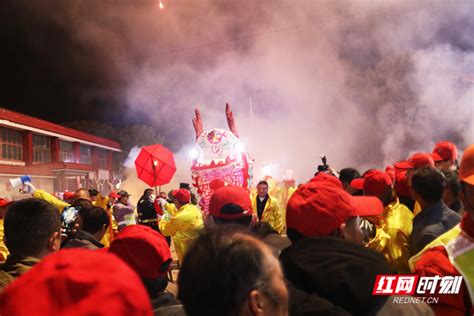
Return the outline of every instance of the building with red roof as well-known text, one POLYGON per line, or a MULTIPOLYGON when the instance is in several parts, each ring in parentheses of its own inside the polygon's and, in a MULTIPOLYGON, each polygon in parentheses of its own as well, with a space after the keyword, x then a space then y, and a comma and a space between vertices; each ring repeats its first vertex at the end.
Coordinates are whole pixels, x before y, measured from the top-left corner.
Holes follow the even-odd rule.
POLYGON ((120 145, 115 141, 86 133, 36 118, 2 108, 0 108, 0 195, 7 196, 13 196, 19 194, 11 186, 9 179, 25 175, 30 175, 35 186, 50 192, 61 192, 65 190, 74 190, 79 187, 87 187, 88 179, 112 180, 112 170, 113 154, 121 151, 120 145))

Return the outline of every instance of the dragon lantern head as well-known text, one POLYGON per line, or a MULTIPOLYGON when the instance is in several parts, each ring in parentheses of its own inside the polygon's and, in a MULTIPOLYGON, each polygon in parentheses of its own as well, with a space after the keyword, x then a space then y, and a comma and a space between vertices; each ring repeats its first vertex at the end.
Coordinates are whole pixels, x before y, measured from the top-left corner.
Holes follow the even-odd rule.
POLYGON ((200 205, 205 215, 207 215, 209 202, 211 196, 215 188, 210 184, 214 180, 219 180, 223 182, 227 185, 234 185, 243 187, 249 189, 251 184, 252 174, 252 162, 242 143, 240 142, 233 116, 229 104, 226 104, 226 116, 228 125, 230 131, 221 129, 212 129, 204 132, 201 116, 198 109, 195 110, 195 116, 193 119, 193 123, 196 134, 195 155, 191 169, 192 173, 193 184, 197 189, 200 196, 200 205))

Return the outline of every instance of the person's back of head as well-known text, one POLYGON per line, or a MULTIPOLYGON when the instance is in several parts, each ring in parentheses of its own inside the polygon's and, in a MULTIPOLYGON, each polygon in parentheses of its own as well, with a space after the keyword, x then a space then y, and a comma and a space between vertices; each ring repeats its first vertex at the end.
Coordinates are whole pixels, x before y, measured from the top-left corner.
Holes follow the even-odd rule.
POLYGON ((34 266, 31 270, 6 288, 0 297, 0 314, 5 315, 65 315, 139 315, 152 316, 150 301, 142 284, 135 272, 116 256, 98 251, 76 248, 62 250, 46 257, 43 261, 34 266))
POLYGON ((414 198, 421 204, 426 205, 431 205, 440 201, 442 197, 445 186, 445 178, 441 172, 434 168, 422 168, 416 170, 411 179, 411 189, 413 193, 414 198))
POLYGON ((60 242, 60 225, 61 225, 59 213, 55 207, 42 199, 30 198, 14 202, 10 205, 5 217, 4 224, 5 236, 4 234, 5 243, 11 254, 22 257, 33 256, 31 257, 41 258, 51 252, 59 250, 60 242))
POLYGON ((259 313, 263 315, 287 315, 288 294, 284 284, 282 271, 278 261, 271 253, 270 249, 257 239, 238 229, 226 225, 207 227, 201 234, 187 253, 180 271, 178 282, 178 297, 184 305, 187 315, 242 315, 259 313), (200 286, 196 292, 196 284, 200 286))
POLYGON ((248 193, 244 188, 236 186, 222 186, 214 191, 214 192, 210 199, 209 206, 209 212, 215 224, 234 224, 241 225, 245 227, 249 227, 253 218, 253 213, 252 204, 248 193))
POLYGON ((73 200, 82 199, 91 200, 91 198, 89 190, 84 188, 79 188, 74 192, 74 196, 73 200))
POLYGON ((348 185, 350 185, 351 181, 357 178, 360 178, 361 176, 358 170, 357 170, 353 168, 344 168, 340 170, 339 175, 339 179, 342 183, 344 188, 348 185))
POLYGON ((106 211, 100 207, 93 206, 85 210, 82 214, 82 219, 83 223, 81 229, 93 235, 98 235, 97 239, 100 240, 105 233, 108 227, 110 222, 109 217, 106 211))

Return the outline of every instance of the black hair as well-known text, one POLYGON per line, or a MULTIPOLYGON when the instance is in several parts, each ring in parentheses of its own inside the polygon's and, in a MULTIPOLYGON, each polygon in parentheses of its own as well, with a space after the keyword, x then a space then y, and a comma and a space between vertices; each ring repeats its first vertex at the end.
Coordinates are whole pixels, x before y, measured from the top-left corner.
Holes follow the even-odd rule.
POLYGON ((76 199, 73 203, 72 201, 71 206, 75 208, 79 211, 79 215, 82 217, 84 212, 88 209, 94 206, 90 200, 84 199, 80 198, 82 199, 76 199))
POLYGON ((251 227, 250 231, 256 235, 259 239, 263 239, 270 235, 275 234, 280 235, 277 231, 273 229, 271 225, 267 222, 266 222, 261 221, 256 223, 251 227))
POLYGON ((412 189, 425 201, 429 203, 435 203, 441 200, 442 196, 445 186, 445 178, 441 172, 434 168, 421 168, 416 170, 411 180, 412 184, 412 189))
POLYGON ((250 291, 258 289, 278 304, 278 300, 272 293, 270 289, 270 276, 268 272, 265 256, 258 244, 256 239, 241 229, 230 225, 213 225, 205 228, 186 254, 178 278, 178 298, 183 304, 187 315, 191 316, 198 315, 223 315, 234 316, 239 315, 250 291), (196 285, 199 285, 199 291, 196 291, 196 285))
POLYGON ((5 236, 6 245, 9 251, 14 255, 24 257, 29 256, 36 257, 46 248, 49 238, 56 232, 60 233, 60 228, 61 222, 58 210, 51 204, 42 199, 30 198, 11 203, 7 211, 4 222, 5 236))
POLYGON ((458 199, 461 191, 461 183, 458 176, 457 172, 449 170, 446 170, 442 172, 446 180, 446 188, 449 189, 455 198, 458 199))
POLYGON ((91 196, 95 196, 99 195, 99 191, 93 188, 91 189, 88 190, 88 191, 90 195, 91 196))
POLYGON ((265 185, 268 187, 269 186, 267 181, 263 180, 262 180, 258 182, 257 187, 260 185, 264 184, 265 185))
POLYGON ((147 196, 149 194, 153 194, 153 189, 149 188, 148 188, 144 190, 143 195, 143 196, 147 196))
POLYGON ((91 234, 95 234, 103 227, 108 227, 110 222, 109 217, 106 211, 100 207, 93 206, 85 210, 81 215, 83 221, 82 226, 82 230, 83 230, 91 234))
POLYGON ((341 169, 339 173, 339 179, 341 182, 350 184, 350 183, 353 179, 360 178, 361 176, 358 170, 357 170, 353 168, 343 168, 345 169, 341 169))

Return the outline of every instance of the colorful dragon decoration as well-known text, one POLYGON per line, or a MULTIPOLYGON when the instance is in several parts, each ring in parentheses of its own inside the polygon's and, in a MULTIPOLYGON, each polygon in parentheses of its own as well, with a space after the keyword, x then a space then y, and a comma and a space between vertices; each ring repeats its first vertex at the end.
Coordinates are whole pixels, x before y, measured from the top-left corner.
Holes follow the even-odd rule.
POLYGON ((197 188, 197 192, 200 197, 199 204, 205 216, 208 214, 208 207, 210 198, 214 190, 221 185, 234 185, 243 187, 249 190, 252 178, 252 162, 245 148, 240 141, 233 116, 228 103, 225 109, 228 126, 230 131, 216 128, 204 132, 202 120, 199 109, 195 109, 195 116, 193 119, 193 123, 196 134, 196 155, 191 166, 193 186, 197 188))

